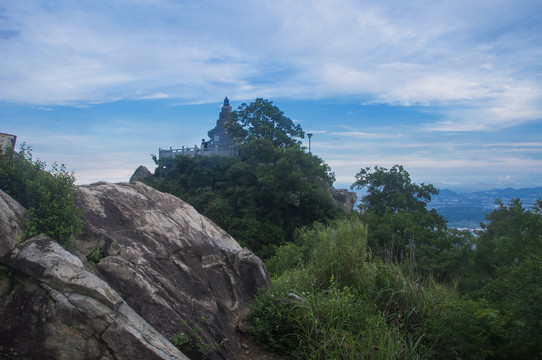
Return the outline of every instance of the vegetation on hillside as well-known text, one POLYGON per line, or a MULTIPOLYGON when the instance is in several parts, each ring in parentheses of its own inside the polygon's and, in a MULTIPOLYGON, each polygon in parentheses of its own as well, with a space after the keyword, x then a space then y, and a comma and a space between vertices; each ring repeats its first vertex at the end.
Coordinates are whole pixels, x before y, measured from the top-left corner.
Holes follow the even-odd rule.
POLYGON ((0 157, 0 189, 12 197, 28 210, 29 218, 24 235, 24 239, 43 233, 58 241, 62 245, 69 247, 74 246, 70 237, 80 231, 82 224, 79 216, 81 211, 74 204, 77 194, 77 190, 74 184, 75 179, 73 173, 69 173, 64 165, 52 164, 51 169, 47 171, 45 162, 33 159, 31 148, 23 144, 19 153, 15 153, 12 149, 7 149, 0 157))
POLYGON ((390 170, 380 167, 360 169, 352 188, 366 188, 367 193, 363 198, 360 204, 361 221, 368 226, 368 243, 374 255, 391 262, 400 263, 407 263, 411 266, 415 266, 417 271, 424 276, 431 276, 440 281, 453 282, 463 272, 466 253, 470 253, 473 237, 469 232, 450 229, 446 226, 446 221, 435 209, 428 210, 427 205, 431 200, 431 196, 438 194, 438 190, 431 184, 416 184, 411 181, 409 173, 400 165, 395 165, 390 170))
POLYGON ((327 222, 340 213, 329 192, 334 180, 334 175, 322 159, 306 152, 299 141, 304 135, 300 126, 296 125, 268 100, 258 99, 249 105, 242 104, 237 111, 233 111, 228 126, 229 134, 237 140, 239 157, 231 158, 214 156, 206 157, 176 157, 168 167, 157 167, 153 177, 147 180, 147 184, 185 200, 224 229, 241 243, 263 258, 273 255, 276 247, 288 241, 293 241, 296 229, 309 225, 316 221, 327 222))
POLYGON ((427 205, 438 191, 433 185, 413 183, 408 172, 400 164, 388 169, 380 167, 360 169, 352 188, 366 188, 367 194, 361 201, 360 212, 348 215, 340 212, 334 204, 328 191, 334 180, 329 167, 319 158, 306 152, 299 140, 305 134, 269 101, 258 99, 250 105, 244 104, 232 114, 233 122, 227 125, 229 134, 237 140, 239 154, 238 158, 202 157, 178 157, 166 168, 158 167, 149 182, 152 186, 176 195, 192 204, 265 260, 274 283, 271 288, 260 292, 253 305, 253 335, 261 343, 278 352, 302 359, 534 359, 542 356, 542 203, 527 211, 519 199, 498 203, 499 207, 487 215, 482 231, 476 234, 448 228, 445 219, 434 210, 427 209, 427 205))
POLYGON ((253 305, 253 333, 257 340, 277 351, 301 359, 424 359, 484 358, 491 351, 484 319, 475 315, 484 308, 479 303, 461 299, 457 293, 431 280, 420 280, 411 274, 405 273, 398 264, 373 258, 367 246, 367 230, 360 220, 342 220, 330 227, 319 226, 302 234, 316 243, 308 261, 301 266, 290 269, 274 280, 272 288, 260 293, 253 305))
MULTIPOLYGON (((304 136, 301 129, 268 101, 258 98, 253 104, 242 106, 231 115, 234 123, 227 125, 238 143, 239 157, 176 157, 168 167, 159 166, 148 184, 180 197, 194 206, 263 258, 273 279, 271 288, 260 291, 252 306, 253 335, 257 341, 277 352, 301 359, 542 359, 542 199, 531 209, 526 209, 518 198, 507 203, 497 200, 498 207, 487 215, 481 231, 476 234, 448 228, 443 217, 426 206, 438 190, 431 185, 413 183, 408 172, 400 164, 388 169, 380 167, 360 169, 352 188, 365 188, 368 194, 362 199, 359 213, 345 215, 335 206, 329 191, 335 177, 323 160, 306 152, 298 140, 304 136)), ((74 203, 77 194, 73 175, 54 163, 48 172, 44 162, 33 159, 30 148, 23 145, 19 154, 10 149, 0 155, 0 188, 28 209, 30 217, 24 238, 44 232, 65 246, 72 246, 71 236, 82 228, 79 212, 74 203)), ((175 341, 187 341, 179 336, 175 341)))
POLYGON ((424 210, 430 186, 412 184, 408 173, 399 165, 389 170, 380 168, 362 170, 354 187, 362 184, 368 187, 368 193, 362 202, 363 212, 359 217, 340 221, 330 226, 319 225, 299 231, 296 242, 281 247, 267 263, 274 276, 273 287, 260 293, 253 306, 253 333, 257 340, 276 351, 301 359, 532 359, 542 357, 542 202, 530 210, 525 210, 519 200, 513 200, 507 205, 501 202, 499 208, 486 215, 488 222, 476 237, 466 233, 447 229, 437 214, 424 210))

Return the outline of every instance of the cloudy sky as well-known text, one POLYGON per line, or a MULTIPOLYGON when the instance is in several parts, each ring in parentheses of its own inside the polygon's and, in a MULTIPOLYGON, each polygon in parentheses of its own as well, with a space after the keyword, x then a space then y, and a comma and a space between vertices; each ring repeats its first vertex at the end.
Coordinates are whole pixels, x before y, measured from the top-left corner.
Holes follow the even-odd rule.
POLYGON ((542 186, 542 3, 538 0, 351 1, 347 0, 288 1, 140 0, 77 1, 65 0, 3 0, 0 4, 0 132, 17 135, 17 142, 31 145, 34 156, 50 163, 62 163, 75 172, 78 184, 100 181, 127 181, 139 164, 153 169, 152 155, 160 148, 194 146, 215 125, 224 96, 228 96, 234 108, 259 96, 272 101, 307 132, 313 132, 311 150, 329 164, 337 177, 336 187, 350 185, 361 168, 377 165, 387 167, 402 163, 416 183, 424 182, 462 192, 493 188, 542 186))

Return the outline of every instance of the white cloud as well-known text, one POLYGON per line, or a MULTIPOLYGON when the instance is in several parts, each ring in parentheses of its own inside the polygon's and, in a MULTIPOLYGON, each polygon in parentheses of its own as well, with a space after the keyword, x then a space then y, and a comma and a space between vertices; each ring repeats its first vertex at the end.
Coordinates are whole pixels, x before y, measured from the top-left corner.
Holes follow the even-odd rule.
POLYGON ((349 131, 345 132, 335 132, 330 135, 332 135, 349 137, 353 138, 376 139, 402 138, 405 135, 398 133, 400 134, 382 133, 372 133, 360 131, 349 131))
POLYGON ((165 93, 161 92, 157 92, 157 93, 147 95, 139 97, 139 99, 144 100, 160 99, 164 99, 169 98, 169 95, 165 93))
POLYGON ((449 131, 493 130, 542 119, 542 85, 539 61, 542 55, 541 26, 535 19, 540 6, 534 1, 516 2, 505 0, 495 2, 439 1, 385 1, 379 2, 347 0, 250 2, 242 1, 219 2, 119 1, 83 3, 60 1, 8 2, 2 14, 12 35, 1 39, 0 66, 0 101, 46 105, 55 104, 85 104, 125 99, 177 98, 184 102, 215 101, 217 95, 227 93, 233 99, 252 99, 256 97, 313 98, 345 96, 356 97, 363 101, 407 106, 420 105, 444 106, 443 121, 426 125, 426 130, 449 131))

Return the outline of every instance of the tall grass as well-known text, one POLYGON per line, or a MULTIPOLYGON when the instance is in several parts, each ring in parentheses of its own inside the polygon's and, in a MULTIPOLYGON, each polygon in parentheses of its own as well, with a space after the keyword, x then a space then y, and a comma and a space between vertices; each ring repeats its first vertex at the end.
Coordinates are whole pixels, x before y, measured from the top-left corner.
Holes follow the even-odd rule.
POLYGON ((318 226, 302 234, 314 243, 314 249, 308 261, 282 273, 274 282, 272 288, 260 294, 253 305, 254 335, 258 341, 277 351, 299 359, 384 359, 483 358, 485 354, 483 329, 474 314, 478 309, 477 304, 461 301, 453 292, 432 282, 420 282, 404 274, 399 266, 372 259, 367 249, 367 232, 362 224, 355 220, 344 220, 330 227, 318 226))
POLYGON ((344 220, 331 227, 325 227, 321 226, 311 231, 311 235, 317 237, 319 240, 315 245, 311 260, 308 266, 308 270, 314 274, 316 283, 320 288, 324 288, 330 284, 332 278, 334 285, 340 287, 352 284, 358 272, 363 269, 367 258, 367 231, 361 222, 353 220, 344 220))

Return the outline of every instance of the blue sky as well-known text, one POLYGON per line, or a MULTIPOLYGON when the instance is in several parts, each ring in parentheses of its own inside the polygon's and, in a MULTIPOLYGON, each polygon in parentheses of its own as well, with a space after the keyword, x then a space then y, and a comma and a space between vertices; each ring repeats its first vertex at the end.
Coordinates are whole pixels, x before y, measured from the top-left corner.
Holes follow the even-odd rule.
POLYGON ((539 0, 371 1, 326 0, 316 1, 253 1, 171 0, 47 1, 5 0, 0 3, 0 132, 14 134, 33 148, 34 156, 49 163, 62 163, 75 172, 78 184, 100 181, 127 181, 138 165, 154 166, 150 154, 158 154, 158 148, 193 146, 215 125, 223 98, 228 95, 233 107, 260 97, 271 100, 306 131, 314 133, 311 150, 329 164, 337 177, 336 188, 352 184, 356 173, 366 166, 402 164, 415 180, 458 191, 542 186, 542 4, 539 0))

